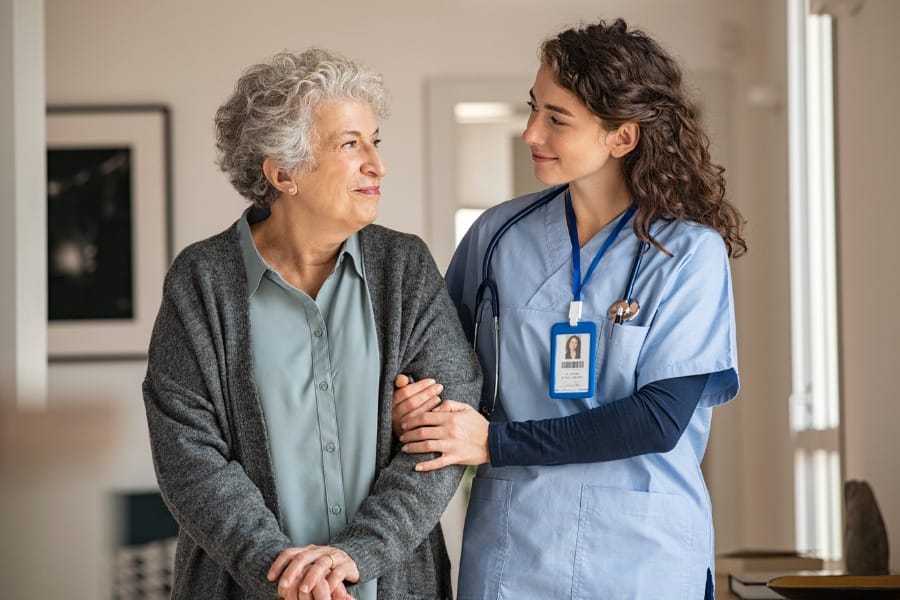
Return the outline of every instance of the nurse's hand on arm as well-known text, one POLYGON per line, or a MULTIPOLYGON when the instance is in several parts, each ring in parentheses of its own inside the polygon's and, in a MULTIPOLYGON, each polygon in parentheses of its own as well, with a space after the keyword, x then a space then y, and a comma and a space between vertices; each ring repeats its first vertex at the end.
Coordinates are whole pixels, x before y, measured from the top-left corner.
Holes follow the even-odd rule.
POLYGON ((445 400, 437 409, 411 416, 401 422, 401 428, 405 430, 400 439, 404 444, 402 451, 413 454, 433 452, 441 453, 437 458, 416 464, 416 471, 430 471, 454 464, 463 465, 477 465, 490 462, 488 443, 489 422, 472 406, 451 400, 445 400))
POLYGON ((276 557, 267 574, 268 581, 278 580, 278 597, 285 600, 352 600, 343 582, 358 582, 359 574, 355 561, 345 552, 337 548, 327 546, 307 545, 309 546, 287 548, 276 557))
POLYGON ((423 379, 419 381, 410 382, 408 375, 400 374, 395 379, 396 388, 393 394, 392 407, 392 428, 395 436, 400 437, 403 432, 400 424, 407 418, 433 410, 442 403, 440 394, 443 390, 443 385, 436 383, 434 379, 423 379))

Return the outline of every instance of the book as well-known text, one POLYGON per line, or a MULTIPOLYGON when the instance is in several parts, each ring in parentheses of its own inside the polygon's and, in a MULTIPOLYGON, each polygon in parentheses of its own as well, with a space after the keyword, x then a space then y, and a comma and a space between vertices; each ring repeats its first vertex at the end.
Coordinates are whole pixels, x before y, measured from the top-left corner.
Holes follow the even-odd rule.
POLYGON ((824 580, 823 577, 829 576, 842 575, 841 571, 829 570, 807 570, 793 571, 777 570, 775 571, 763 571, 735 572, 728 575, 728 588, 732 595, 743 600, 781 599, 785 597, 767 584, 774 580, 783 580, 788 576, 792 576, 806 580, 813 576, 818 580, 824 580))
POLYGON ((728 575, 728 587, 730 592, 736 597, 742 600, 755 600, 778 599, 785 598, 767 585, 767 581, 786 574, 788 572, 782 571, 776 571, 770 572, 766 571, 764 572, 733 572, 728 575))
POLYGON ((753 550, 742 550, 721 554, 716 557, 715 569, 717 576, 726 577, 728 573, 763 571, 782 571, 821 570, 825 566, 822 558, 789 550, 751 549, 753 550))

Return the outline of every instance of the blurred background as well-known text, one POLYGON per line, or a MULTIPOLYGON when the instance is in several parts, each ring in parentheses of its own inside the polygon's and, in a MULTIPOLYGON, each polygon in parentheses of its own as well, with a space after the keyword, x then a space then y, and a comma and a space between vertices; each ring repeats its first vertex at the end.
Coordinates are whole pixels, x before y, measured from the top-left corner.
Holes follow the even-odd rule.
MULTIPOLYGON (((900 481, 896 465, 900 403, 892 375, 898 364, 900 282, 894 262, 900 243, 892 228, 900 221, 896 176, 900 80, 896 64, 900 3, 893 0, 605 0, 285 1, 0 0, 0 198, 4 211, 0 232, 0 451, 0 598, 110 598, 113 547, 122 540, 134 499, 156 490, 140 388, 146 364, 142 357, 47 361, 45 105, 161 104, 170 109, 171 251, 227 228, 246 205, 214 165, 213 114, 245 67, 278 51, 318 45, 339 51, 382 72, 391 95, 391 117, 381 126, 387 170, 378 223, 423 236, 443 269, 459 232, 475 211, 537 186, 520 160, 523 107, 537 67, 537 47, 548 34, 573 23, 620 16, 654 36, 681 61, 712 138, 714 158, 726 167, 730 195, 748 220, 749 254, 733 263, 742 389, 737 400, 717 410, 704 468, 713 502, 718 549, 794 548, 841 560, 841 480, 867 479, 880 502, 893 547, 900 548, 900 481)), ((458 544, 463 509, 457 502, 444 518, 450 545, 458 544)), ((900 570, 896 551, 891 570, 900 570)), ((158 257, 169 257, 163 242, 158 257)))

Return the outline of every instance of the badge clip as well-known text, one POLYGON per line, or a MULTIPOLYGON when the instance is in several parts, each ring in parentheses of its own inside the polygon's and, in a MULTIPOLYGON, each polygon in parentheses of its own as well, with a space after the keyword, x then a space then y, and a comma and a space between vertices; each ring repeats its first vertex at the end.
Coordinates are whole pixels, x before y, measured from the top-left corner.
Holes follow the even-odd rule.
POLYGON ((569 308, 569 323, 571 327, 575 327, 581 319, 582 313, 582 309, 583 305, 582 301, 571 301, 569 308))

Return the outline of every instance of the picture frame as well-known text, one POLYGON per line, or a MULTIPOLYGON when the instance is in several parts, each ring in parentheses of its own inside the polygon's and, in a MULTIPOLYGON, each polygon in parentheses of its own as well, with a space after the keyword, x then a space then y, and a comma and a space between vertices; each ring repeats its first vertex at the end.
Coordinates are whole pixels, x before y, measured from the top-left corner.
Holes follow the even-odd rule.
POLYGON ((138 360, 146 358, 153 322, 160 303, 164 276, 172 257, 170 134, 170 112, 165 105, 48 106, 46 125, 48 186, 47 193, 48 360, 55 361, 109 360, 138 360))

